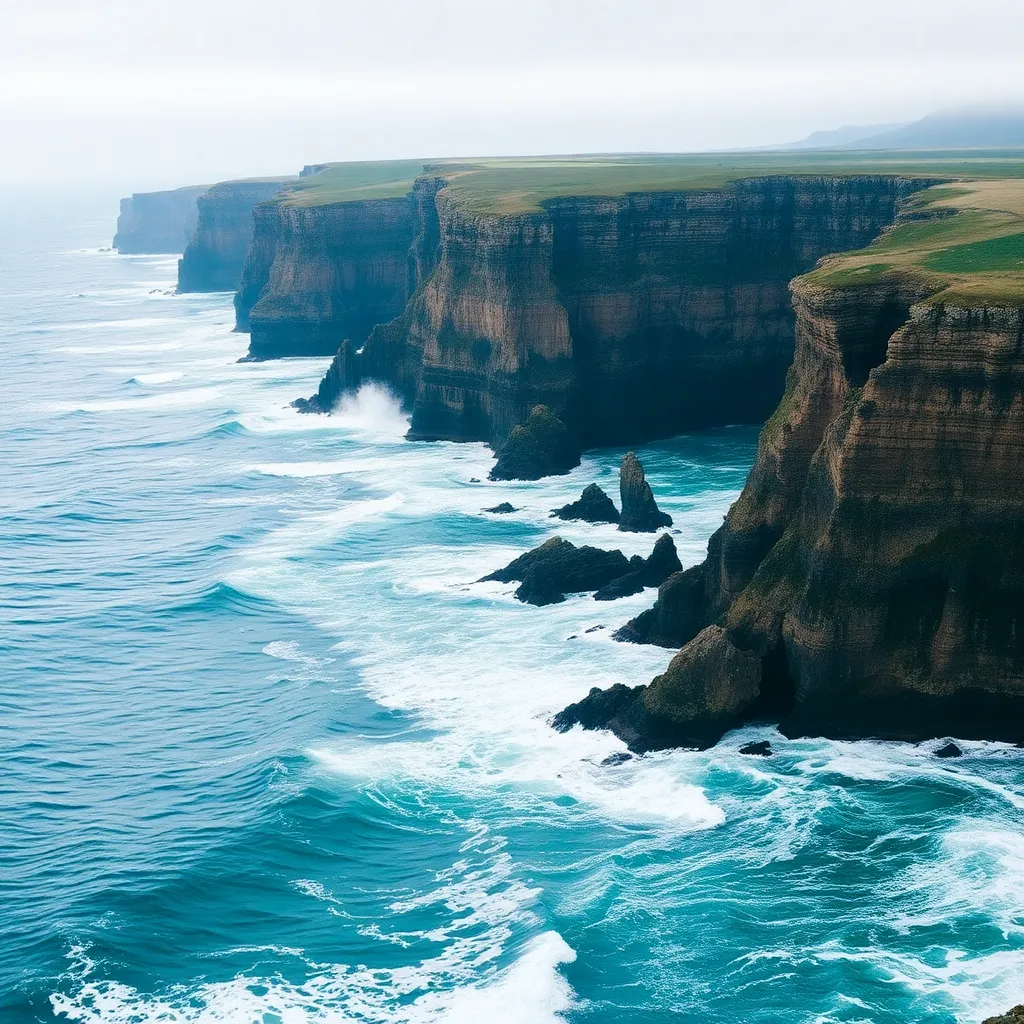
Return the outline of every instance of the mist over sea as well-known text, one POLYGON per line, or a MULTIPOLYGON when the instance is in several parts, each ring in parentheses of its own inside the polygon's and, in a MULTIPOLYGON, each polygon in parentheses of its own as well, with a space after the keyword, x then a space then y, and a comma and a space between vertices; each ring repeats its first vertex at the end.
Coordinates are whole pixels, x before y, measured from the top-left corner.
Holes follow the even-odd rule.
MULTIPOLYGON (((0 243, 0 334, 3 358, 0 630, 0 1022, 79 1021, 95 1024, 305 1024, 309 1022, 547 1024, 971 1022, 1024 1000, 1024 750, 971 742, 960 761, 938 761, 929 745, 787 741, 769 728, 743 729, 709 752, 666 752, 604 766, 622 744, 608 734, 553 732, 549 716, 595 686, 645 682, 667 665, 671 651, 612 642, 611 631, 653 601, 653 591, 605 604, 583 596, 543 609, 516 603, 510 586, 472 582, 553 534, 646 556, 655 539, 547 517, 595 479, 614 495, 622 450, 591 451, 572 475, 529 483, 488 483, 491 454, 483 445, 404 442, 407 419, 386 391, 367 386, 330 418, 297 415, 287 403, 316 389, 326 359, 238 364, 248 338, 234 333, 231 295, 175 296, 176 257, 123 257, 107 250, 117 205, 109 200, 31 201, 5 196, 0 243), (750 739, 772 739, 773 758, 742 757, 737 748, 750 739), (482 510, 506 500, 520 511, 500 517, 482 510)), ((757 429, 737 427, 650 444, 639 451, 661 506, 672 514, 682 563, 694 564, 742 485, 754 455, 757 429)))

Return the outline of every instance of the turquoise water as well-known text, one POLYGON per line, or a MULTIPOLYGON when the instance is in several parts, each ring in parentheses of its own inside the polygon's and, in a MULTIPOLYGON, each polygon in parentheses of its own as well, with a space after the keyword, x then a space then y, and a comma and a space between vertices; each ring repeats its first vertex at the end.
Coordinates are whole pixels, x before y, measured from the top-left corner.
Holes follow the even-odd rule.
MULTIPOLYGON (((620 451, 593 452, 571 476, 537 483, 489 484, 483 446, 404 443, 405 418, 385 393, 367 388, 331 419, 300 417, 286 403, 314 390, 325 360, 238 364, 247 338, 232 333, 231 296, 173 296, 175 260, 100 252, 112 234, 113 196, 94 201, 5 210, 0 248, 0 326, 4 354, 0 726, 0 1021, 134 1022, 480 1022, 936 1022, 973 1021, 1024 999, 1024 752, 974 743, 960 762, 937 761, 926 747, 785 740, 766 728, 731 735, 712 752, 666 752, 608 768, 599 762, 622 745, 608 735, 552 732, 547 717, 595 685, 644 682, 666 665, 670 651, 612 643, 609 631, 652 601, 651 593, 601 605, 584 596, 544 610, 515 603, 507 586, 471 582, 556 531, 546 514, 595 478, 613 490, 620 451), (740 743, 767 735, 779 753, 769 760, 739 756, 740 743), (507 499, 521 511, 501 518, 480 511, 507 499)), ((685 565, 697 561, 753 461, 756 431, 734 428, 647 446, 640 452, 661 502, 676 518, 676 541, 685 565)), ((558 524, 562 536, 647 553, 652 539, 619 536, 612 528, 558 524)))

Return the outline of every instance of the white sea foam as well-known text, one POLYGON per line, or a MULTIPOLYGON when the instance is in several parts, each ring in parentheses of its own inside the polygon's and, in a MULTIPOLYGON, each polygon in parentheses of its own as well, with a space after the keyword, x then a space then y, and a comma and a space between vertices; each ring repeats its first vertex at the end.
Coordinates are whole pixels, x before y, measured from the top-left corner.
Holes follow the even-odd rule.
POLYGON ((166 372, 144 373, 137 374, 130 379, 129 383, 135 383, 146 386, 157 386, 173 382, 181 379, 185 375, 180 371, 164 371, 166 372))
MULTIPOLYGON (((49 998, 55 1014, 86 1024, 233 1024, 243 1021, 281 1020, 290 1024, 341 1024, 357 1020, 373 1024, 532 1024, 564 1024, 564 1015, 574 1005, 573 991, 557 967, 575 959, 575 954, 557 932, 550 931, 535 937, 511 966, 502 971, 486 972, 486 959, 471 966, 474 974, 490 974, 484 982, 467 981, 446 989, 447 964, 437 960, 395 969, 372 969, 339 965, 311 965, 317 972, 298 985, 279 977, 265 978, 238 977, 226 982, 202 984, 184 994, 149 995, 121 982, 86 977, 73 993, 55 993, 49 998)), ((288 955, 297 956, 300 951, 288 949, 288 955)))
POLYGON ((399 399, 386 386, 371 383, 361 386, 355 394, 345 393, 330 414, 342 427, 388 437, 403 437, 409 428, 409 416, 402 411, 399 399))
POLYGON ((221 397, 221 390, 210 387, 202 387, 141 397, 77 403, 54 403, 49 409, 56 413, 79 412, 99 413, 178 408, 204 406, 212 403, 221 397))

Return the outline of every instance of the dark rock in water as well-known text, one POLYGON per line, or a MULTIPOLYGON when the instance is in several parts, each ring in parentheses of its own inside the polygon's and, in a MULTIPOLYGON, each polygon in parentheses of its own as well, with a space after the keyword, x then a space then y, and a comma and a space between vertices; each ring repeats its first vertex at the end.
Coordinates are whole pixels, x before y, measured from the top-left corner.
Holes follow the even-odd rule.
POLYGON ((533 480, 549 475, 565 474, 580 464, 580 454, 578 446, 563 423, 546 406, 536 405, 525 424, 515 426, 498 452, 497 461, 490 474, 490 478, 496 480, 518 479, 533 480))
POLYGON ((739 749, 739 753, 745 755, 760 756, 767 757, 772 755, 773 751, 770 742, 766 740, 744 743, 739 749))
POLYGON ((612 600, 639 592, 644 588, 643 577, 643 571, 646 564, 645 560, 639 556, 632 556, 629 560, 629 571, 624 575, 612 581, 601 588, 594 595, 595 600, 603 601, 612 600))
POLYGON ((619 683, 606 690, 593 689, 587 697, 561 711, 552 722, 556 728, 567 729, 578 723, 588 729, 610 729, 635 752, 678 746, 704 748, 711 746, 728 730, 740 724, 759 708, 760 657, 735 647, 720 626, 709 626, 675 656, 666 671, 648 685, 629 688, 619 683))
POLYGON ((619 513, 611 499, 601 487, 592 483, 585 488, 578 500, 553 511, 551 516, 564 520, 581 520, 592 523, 618 523, 620 518, 619 513))
POLYGON ((949 741, 935 751, 935 756, 942 759, 953 758, 958 758, 962 756, 963 752, 957 744, 951 741, 949 741))
POLYGON ((654 605, 618 629, 614 634, 614 639, 625 642, 653 644, 677 650, 694 637, 705 626, 705 570, 702 564, 671 575, 660 585, 658 598, 654 605))
POLYGON ((596 687, 591 689, 587 697, 576 703, 570 705, 554 717, 552 724, 557 731, 565 732, 577 725, 587 729, 609 729, 626 742, 632 750, 643 751, 643 746, 633 744, 639 742, 645 730, 643 704, 641 696, 644 687, 631 687, 618 683, 605 690, 596 687))
POLYGON ((656 543, 651 555, 646 561, 635 557, 629 561, 633 569, 629 574, 613 581, 595 593, 595 600, 612 600, 637 593, 649 586, 658 586, 674 573, 680 571, 681 567, 672 538, 667 534, 663 534, 656 543))
POLYGON ((621 510, 619 530, 631 532, 654 532, 664 526, 672 526, 672 517, 659 510, 650 487, 646 480, 642 466, 634 453, 630 452, 624 456, 620 472, 620 496, 621 510))
POLYGON ((470 483, 477 483, 481 482, 480 479, 481 478, 471 477, 469 480, 470 483))
POLYGON ((673 574, 682 570, 682 566, 673 541, 670 535, 666 533, 661 535, 657 540, 651 554, 646 561, 644 569, 646 586, 659 586, 667 580, 673 574))
POLYGON ((484 509, 484 511, 496 514, 506 514, 515 512, 518 509, 508 502, 504 502, 492 507, 484 509))
POLYGON ((598 631, 605 629, 605 627, 602 623, 588 628, 584 632, 589 634, 598 631))
POLYGON ((1015 1007, 1005 1014, 988 1018, 982 1024, 1024 1024, 1024 1004, 1015 1007))
POLYGON ((633 755, 625 751, 617 751, 607 756, 600 762, 601 766, 616 766, 633 759, 633 755))
POLYGON ((574 634, 567 637, 567 640, 574 640, 578 639, 578 635, 574 634))
POLYGON ((630 564, 621 551, 606 551, 588 546, 577 547, 561 538, 555 537, 514 560, 505 567, 485 577, 480 581, 521 582, 515 596, 526 603, 541 605, 561 602, 567 594, 596 590, 629 571, 630 564))
POLYGON ((358 389, 360 379, 355 350, 350 341, 344 340, 341 345, 319 386, 317 393, 308 399, 298 398, 290 404, 301 413, 330 413, 344 391, 358 389))

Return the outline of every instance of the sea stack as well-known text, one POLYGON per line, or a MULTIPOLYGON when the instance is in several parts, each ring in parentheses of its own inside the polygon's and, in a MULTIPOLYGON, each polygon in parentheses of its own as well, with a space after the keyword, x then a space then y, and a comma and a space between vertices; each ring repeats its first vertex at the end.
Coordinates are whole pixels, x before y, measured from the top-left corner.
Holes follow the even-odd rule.
POLYGON ((491 480, 506 480, 510 479, 535 480, 545 476, 565 474, 580 464, 580 452, 564 423, 544 405, 536 405, 526 422, 513 428, 504 444, 498 452, 498 459, 490 474, 491 480))
POLYGON ((577 520, 592 523, 618 523, 620 519, 619 511, 605 491, 596 484, 592 483, 586 487, 576 501, 552 511, 552 517, 570 521, 577 520))
POLYGON ((623 459, 620 472, 620 490, 621 510, 619 530, 629 532, 655 532, 660 528, 672 525, 672 517, 660 511, 645 477, 643 467, 633 452, 628 452, 623 459))

